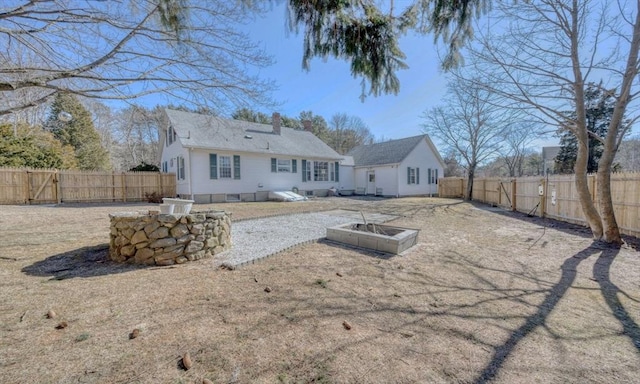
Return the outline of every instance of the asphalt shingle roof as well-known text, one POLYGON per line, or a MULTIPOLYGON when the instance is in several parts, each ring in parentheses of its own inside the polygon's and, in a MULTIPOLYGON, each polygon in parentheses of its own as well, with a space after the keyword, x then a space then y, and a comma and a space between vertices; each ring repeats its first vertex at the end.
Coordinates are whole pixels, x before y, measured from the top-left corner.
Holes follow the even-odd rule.
POLYGON ((343 157, 310 132, 282 127, 280 135, 273 133, 272 125, 255 123, 175 110, 165 109, 166 113, 180 141, 184 147, 221 150, 239 152, 247 152, 290 156, 319 158, 331 160, 339 160, 343 157))
POLYGON ((412 137, 378 143, 367 145, 362 145, 354 148, 346 154, 353 157, 355 166, 367 166, 389 164, 396 164, 402 162, 417 145, 421 141, 426 139, 427 135, 421 135, 412 137))

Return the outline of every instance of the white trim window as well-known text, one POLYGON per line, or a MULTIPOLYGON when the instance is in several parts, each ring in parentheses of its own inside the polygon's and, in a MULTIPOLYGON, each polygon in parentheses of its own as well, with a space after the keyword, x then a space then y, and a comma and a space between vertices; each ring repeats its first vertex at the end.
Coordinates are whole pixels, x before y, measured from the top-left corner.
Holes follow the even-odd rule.
POLYGON ((233 155, 233 164, 231 161, 231 156, 222 156, 212 153, 209 156, 209 174, 210 179, 228 179, 232 178, 238 180, 241 178, 241 164, 239 155, 233 155))
POLYGON ((232 178, 231 156, 218 156, 219 172, 219 177, 222 179, 228 178, 228 179, 232 178))
POLYGON ((294 159, 271 158, 271 173, 297 173, 297 161, 298 160, 294 159))
POLYGON ((327 161, 314 161, 314 181, 328 181, 329 179, 329 166, 327 161))
POLYGON ((176 175, 178 180, 185 180, 185 162, 184 157, 180 156, 179 155, 176 159, 177 165, 177 171, 176 175))
POLYGON ((407 184, 418 184, 420 183, 419 176, 419 168, 415 168, 409 167, 407 169, 407 184))
POLYGON ((289 159, 277 159, 277 171, 278 173, 282 172, 286 172, 287 173, 291 172, 291 160, 289 159))
POLYGON ((432 170, 430 167, 428 170, 428 176, 427 181, 428 179, 428 184, 437 184, 438 182, 438 170, 437 168, 432 170))

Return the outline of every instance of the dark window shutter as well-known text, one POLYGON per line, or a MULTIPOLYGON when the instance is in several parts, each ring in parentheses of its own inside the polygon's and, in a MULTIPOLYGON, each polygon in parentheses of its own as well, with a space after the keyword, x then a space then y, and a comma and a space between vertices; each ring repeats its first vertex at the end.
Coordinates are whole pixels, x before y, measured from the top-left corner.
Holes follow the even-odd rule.
POLYGON ((305 182, 307 181, 307 161, 303 159, 302 162, 302 181, 305 182))
POLYGON ((338 182, 339 182, 339 162, 335 162, 335 181, 338 182))
POLYGON ((215 154, 211 154, 209 155, 210 165, 210 179, 217 179, 217 155, 215 154))
POLYGON ((234 170, 234 179, 239 179, 241 178, 240 169, 240 157, 239 155, 235 155, 233 156, 234 170))
POLYGON ((438 169, 435 169, 435 184, 438 184, 438 169))
POLYGON ((297 161, 296 159, 292 159, 291 161, 292 167, 292 173, 297 173, 297 161))
POLYGON ((277 159, 275 158, 271 158, 271 171, 272 173, 276 173, 277 171, 277 159))
POLYGON ((432 184, 432 170, 430 167, 428 170, 428 184, 432 184))
POLYGON ((416 184, 419 184, 420 183, 419 174, 420 176, 419 169, 420 168, 416 168, 415 174, 416 176, 416 184))
POLYGON ((411 175, 411 168, 409 167, 407 167, 407 184, 410 184, 411 182, 410 173, 411 175))
POLYGON ((179 169, 180 179, 183 180, 185 179, 185 164, 184 157, 179 157, 179 169))

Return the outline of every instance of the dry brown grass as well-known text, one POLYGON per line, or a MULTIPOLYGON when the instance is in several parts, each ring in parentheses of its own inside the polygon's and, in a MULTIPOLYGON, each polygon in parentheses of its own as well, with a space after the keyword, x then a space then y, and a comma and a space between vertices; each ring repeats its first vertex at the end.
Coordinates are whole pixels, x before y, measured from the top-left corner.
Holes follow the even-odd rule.
POLYGON ((637 383, 640 360, 640 260, 635 250, 594 247, 585 230, 445 199, 412 198, 369 201, 331 198, 302 203, 241 203, 215 206, 233 213, 235 219, 295 211, 310 211, 341 207, 402 215, 393 224, 420 229, 419 244, 402 256, 386 257, 322 242, 298 247, 256 264, 233 271, 215 269, 210 259, 174 267, 144 268, 116 265, 105 261, 109 211, 149 209, 146 205, 116 205, 59 207, 1 206, 0 214, 0 383, 200 383, 204 377, 216 383, 485 383, 637 383), (194 366, 186 372, 181 366, 182 356, 188 351, 194 366), (57 314, 53 320, 45 317, 50 308, 57 314), (140 329, 138 337, 129 339, 131 331, 140 329), (63 320, 69 325, 63 329, 54 329, 63 320))

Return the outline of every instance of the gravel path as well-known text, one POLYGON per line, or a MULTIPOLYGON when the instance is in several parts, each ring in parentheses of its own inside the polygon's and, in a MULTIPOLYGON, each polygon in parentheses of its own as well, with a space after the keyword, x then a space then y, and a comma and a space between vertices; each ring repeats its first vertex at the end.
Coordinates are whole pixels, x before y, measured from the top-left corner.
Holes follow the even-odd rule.
MULTIPOLYGON (((321 213, 311 213, 287 215, 233 222, 231 228, 233 245, 231 249, 215 256, 214 261, 216 265, 224 265, 231 268, 235 268, 275 254, 299 244, 315 241, 326 237, 326 228, 333 226, 355 222, 363 222, 359 211, 335 210, 321 213)), ((367 222, 382 223, 395 218, 395 216, 379 214, 366 214, 367 222)))

